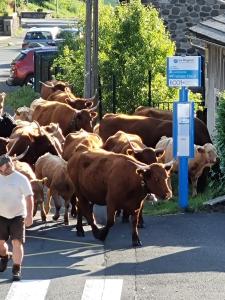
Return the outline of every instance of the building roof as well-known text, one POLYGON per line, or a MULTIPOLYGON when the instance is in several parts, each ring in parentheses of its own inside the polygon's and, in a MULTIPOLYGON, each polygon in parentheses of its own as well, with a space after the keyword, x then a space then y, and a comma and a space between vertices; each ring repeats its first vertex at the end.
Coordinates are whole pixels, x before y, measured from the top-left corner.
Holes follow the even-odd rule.
POLYGON ((189 32, 186 34, 190 37, 195 37, 201 40, 223 46, 225 46, 225 14, 223 14, 212 18, 205 21, 203 21, 196 25, 189 28, 189 32))

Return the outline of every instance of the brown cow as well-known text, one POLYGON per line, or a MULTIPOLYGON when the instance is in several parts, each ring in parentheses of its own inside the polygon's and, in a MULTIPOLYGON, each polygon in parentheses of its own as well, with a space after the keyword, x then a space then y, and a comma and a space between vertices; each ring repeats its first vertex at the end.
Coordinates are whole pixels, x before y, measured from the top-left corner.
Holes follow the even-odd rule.
POLYGON ((19 171, 21 173, 27 177, 31 184, 34 195, 34 205, 33 216, 35 216, 37 211, 38 205, 40 205, 41 211, 41 217, 43 222, 47 221, 46 220, 46 214, 44 206, 44 186, 47 180, 47 178, 45 178, 37 179, 33 171, 29 165, 27 163, 16 160, 14 163, 15 170, 19 171))
POLYGON ((46 102, 36 106, 36 107, 33 113, 33 120, 38 121, 40 125, 47 125, 51 123, 51 122, 58 123, 65 137, 70 132, 79 130, 82 128, 92 133, 93 129, 92 124, 93 120, 97 117, 97 112, 91 111, 97 108, 95 107, 89 110, 85 109, 79 111, 72 108, 68 104, 61 103, 54 101, 46 101, 46 102))
POLYGON ((71 92, 70 86, 71 85, 66 82, 65 82, 58 80, 53 79, 45 82, 39 82, 42 84, 40 94, 41 98, 47 100, 50 94, 54 93, 56 91, 65 91, 66 89, 71 92))
POLYGON ((71 133, 66 136, 65 143, 64 143, 62 156, 66 161, 70 159, 74 151, 76 151, 76 148, 80 143, 84 145, 89 149, 97 149, 101 148, 103 144, 101 139, 97 134, 88 132, 82 129, 80 129, 80 131, 73 133, 71 133))
POLYGON ((65 207, 64 220, 65 225, 69 224, 68 212, 70 201, 74 193, 74 189, 73 184, 68 174, 67 167, 67 162, 61 158, 57 156, 53 155, 49 153, 47 153, 40 157, 35 164, 35 173, 37 178, 41 178, 46 177, 48 179, 46 184, 49 189, 48 193, 48 197, 46 207, 46 213, 49 213, 51 197, 53 197, 55 205, 56 211, 53 217, 54 221, 58 219, 60 215, 59 210, 60 212, 61 205, 59 197, 60 195, 64 199, 65 203, 65 207))
MULTIPOLYGON (((63 148, 62 158, 66 160, 66 161, 70 159, 73 154, 76 150, 77 146, 80 144, 84 145, 87 149, 91 150, 94 149, 98 149, 102 147, 102 141, 100 137, 97 134, 88 132, 82 129, 81 130, 75 133, 71 133, 67 135, 63 148)), ((71 214, 74 218, 77 215, 76 200, 73 196, 71 203, 72 207, 71 210, 71 214)))
MULTIPOLYGON (((166 136, 171 137, 173 124, 172 120, 165 120, 148 117, 132 115, 132 116, 121 114, 106 114, 100 122, 99 130, 99 134, 104 141, 110 136, 114 134, 119 130, 125 131, 125 132, 139 135, 142 139, 144 144, 149 147, 155 147, 155 146, 162 136, 166 136)), ((204 131, 195 128, 195 143, 199 145, 203 145, 208 142, 210 138, 208 135, 204 135, 204 131)), ((204 126, 206 125, 202 122, 204 126)))
MULTIPOLYGON (((206 167, 211 167, 216 163, 218 158, 215 146, 210 143, 206 143, 206 144, 202 146, 194 145, 195 150, 195 154, 193 159, 189 159, 188 162, 188 172, 192 185, 192 197, 196 196, 197 194, 197 182, 203 171, 206 167)), ((163 136, 158 143, 157 142, 156 148, 164 149, 165 151, 165 164, 173 159, 173 138, 170 138, 163 136)), ((178 170, 178 161, 173 162, 173 171, 177 172, 178 170)))
MULTIPOLYGON (((124 209, 132 215, 132 240, 133 246, 140 246, 141 242, 138 235, 137 227, 140 210, 143 205, 144 199, 148 193, 154 193, 160 198, 165 199, 169 199, 172 194, 167 184, 168 176, 171 166, 164 166, 163 164, 155 163, 149 166, 138 162, 133 158, 122 154, 118 154, 101 150, 96 150, 81 152, 78 147, 77 152, 72 156, 68 162, 68 172, 71 178, 75 188, 75 193, 78 198, 79 207, 86 218, 92 229, 93 235, 98 239, 105 240, 109 230, 113 225, 115 221, 115 212, 119 209, 124 209), (93 204, 103 205, 107 205, 107 225, 100 229, 96 226, 90 202, 93 204)), ((81 218, 78 218, 77 229, 79 235, 84 235, 81 218)))
POLYGON ((9 141, 9 138, 6 138, 0 137, 0 155, 5 154, 7 151, 7 145, 9 141))
POLYGON ((111 136, 107 139, 102 147, 104 149, 108 151, 111 151, 115 153, 119 153, 131 155, 137 159, 137 160, 146 164, 150 164, 156 162, 162 162, 163 156, 165 152, 164 150, 160 149, 156 150, 150 147, 146 147, 143 143, 141 138, 138 135, 134 134, 129 134, 122 131, 119 131, 112 136, 111 136))
MULTIPOLYGON (((146 147, 143 143, 141 138, 137 135, 133 134, 129 134, 122 131, 118 131, 117 133, 107 139, 102 148, 108 151, 111 151, 115 153, 119 153, 124 154, 131 155, 139 161, 148 165, 157 162, 162 162, 165 151, 162 149, 158 149, 156 150, 150 147, 146 147)), ((142 211, 139 216, 139 220, 138 227, 140 228, 144 228, 144 221, 142 215, 142 211)), ((123 222, 128 222, 129 216, 123 211, 123 222)))
MULTIPOLYGON (((156 108, 140 106, 135 110, 134 115, 148 117, 164 120, 168 120, 172 121, 173 119, 173 113, 172 111, 156 109, 156 108)), ((195 134, 195 143, 202 146, 206 143, 212 143, 207 127, 203 121, 202 121, 198 118, 194 118, 196 136, 195 134)))
POLYGON ((6 93, 2 92, 1 94, 0 92, 0 117, 3 113, 4 104, 6 93))
POLYGON ((25 150, 26 149, 28 149, 25 156, 24 156, 22 160, 32 166, 33 166, 39 157, 47 152, 60 156, 60 154, 57 149, 55 145, 55 143, 49 133, 48 133, 39 126, 38 133, 30 131, 29 133, 25 131, 15 138, 12 145, 8 152, 9 155, 19 154, 25 150))
POLYGON ((47 132, 51 137, 54 145, 60 155, 62 154, 62 143, 63 145, 65 139, 62 133, 62 131, 59 127, 59 125, 54 123, 50 123, 49 125, 44 126, 40 126, 36 121, 32 122, 28 122, 22 121, 22 123, 19 123, 13 130, 11 135, 10 136, 10 140, 8 144, 8 149, 10 149, 16 138, 20 137, 22 133, 23 134, 28 134, 37 136, 40 134, 40 130, 41 128, 42 132, 47 132))
POLYGON ((67 91, 63 92, 59 91, 57 91, 53 93, 49 95, 50 96, 46 99, 49 101, 55 101, 68 104, 70 106, 75 109, 81 110, 83 109, 87 109, 93 107, 95 98, 96 98, 96 95, 90 98, 79 98, 75 97, 72 93, 70 93, 67 91))

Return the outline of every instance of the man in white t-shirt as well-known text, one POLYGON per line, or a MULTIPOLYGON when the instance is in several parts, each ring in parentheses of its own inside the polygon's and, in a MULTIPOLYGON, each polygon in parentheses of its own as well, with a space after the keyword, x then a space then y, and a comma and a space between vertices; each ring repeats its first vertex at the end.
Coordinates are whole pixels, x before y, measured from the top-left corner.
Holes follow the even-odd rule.
POLYGON ((7 267, 8 260, 12 257, 13 261, 12 273, 13 275, 12 280, 17 281, 21 279, 21 268, 24 252, 23 244, 25 243, 25 227, 31 226, 33 222, 33 193, 31 185, 27 178, 22 174, 14 170, 14 167, 11 158, 7 155, 1 155, 0 158, 0 259, 0 272, 4 272, 7 267), (7 239, 11 238, 13 250, 12 253, 8 251, 7 239))

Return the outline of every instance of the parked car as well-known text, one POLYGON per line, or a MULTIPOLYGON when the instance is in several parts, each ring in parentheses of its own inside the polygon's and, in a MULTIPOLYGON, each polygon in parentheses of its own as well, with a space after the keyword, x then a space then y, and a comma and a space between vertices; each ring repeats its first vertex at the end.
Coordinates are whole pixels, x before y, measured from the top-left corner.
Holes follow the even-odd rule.
POLYGON ((26 49, 21 51, 17 56, 11 63, 10 76, 6 81, 6 84, 13 86, 19 85, 21 86, 25 85, 29 85, 33 87, 34 83, 34 55, 35 51, 42 50, 46 51, 46 52, 50 50, 57 49, 57 47, 53 47, 49 46, 47 47, 38 47, 26 49))
POLYGON ((46 46, 51 45, 55 46, 55 42, 54 42, 61 30, 59 27, 31 27, 27 32, 24 38, 22 45, 22 49, 27 49, 31 43, 37 43, 42 44, 46 46))

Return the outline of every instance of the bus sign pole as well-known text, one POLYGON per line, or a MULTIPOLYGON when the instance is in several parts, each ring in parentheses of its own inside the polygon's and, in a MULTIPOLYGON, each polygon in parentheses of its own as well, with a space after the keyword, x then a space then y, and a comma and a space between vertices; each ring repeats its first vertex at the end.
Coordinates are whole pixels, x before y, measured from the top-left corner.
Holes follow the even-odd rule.
POLYGON ((180 208, 184 209, 188 208, 188 159, 194 157, 194 103, 189 101, 189 91, 186 86, 200 86, 201 80, 201 71, 200 67, 201 61, 199 56, 176 56, 167 58, 167 84, 171 87, 180 87, 179 94, 179 100, 173 103, 173 157, 179 161, 179 185, 178 189, 179 203, 180 208))

